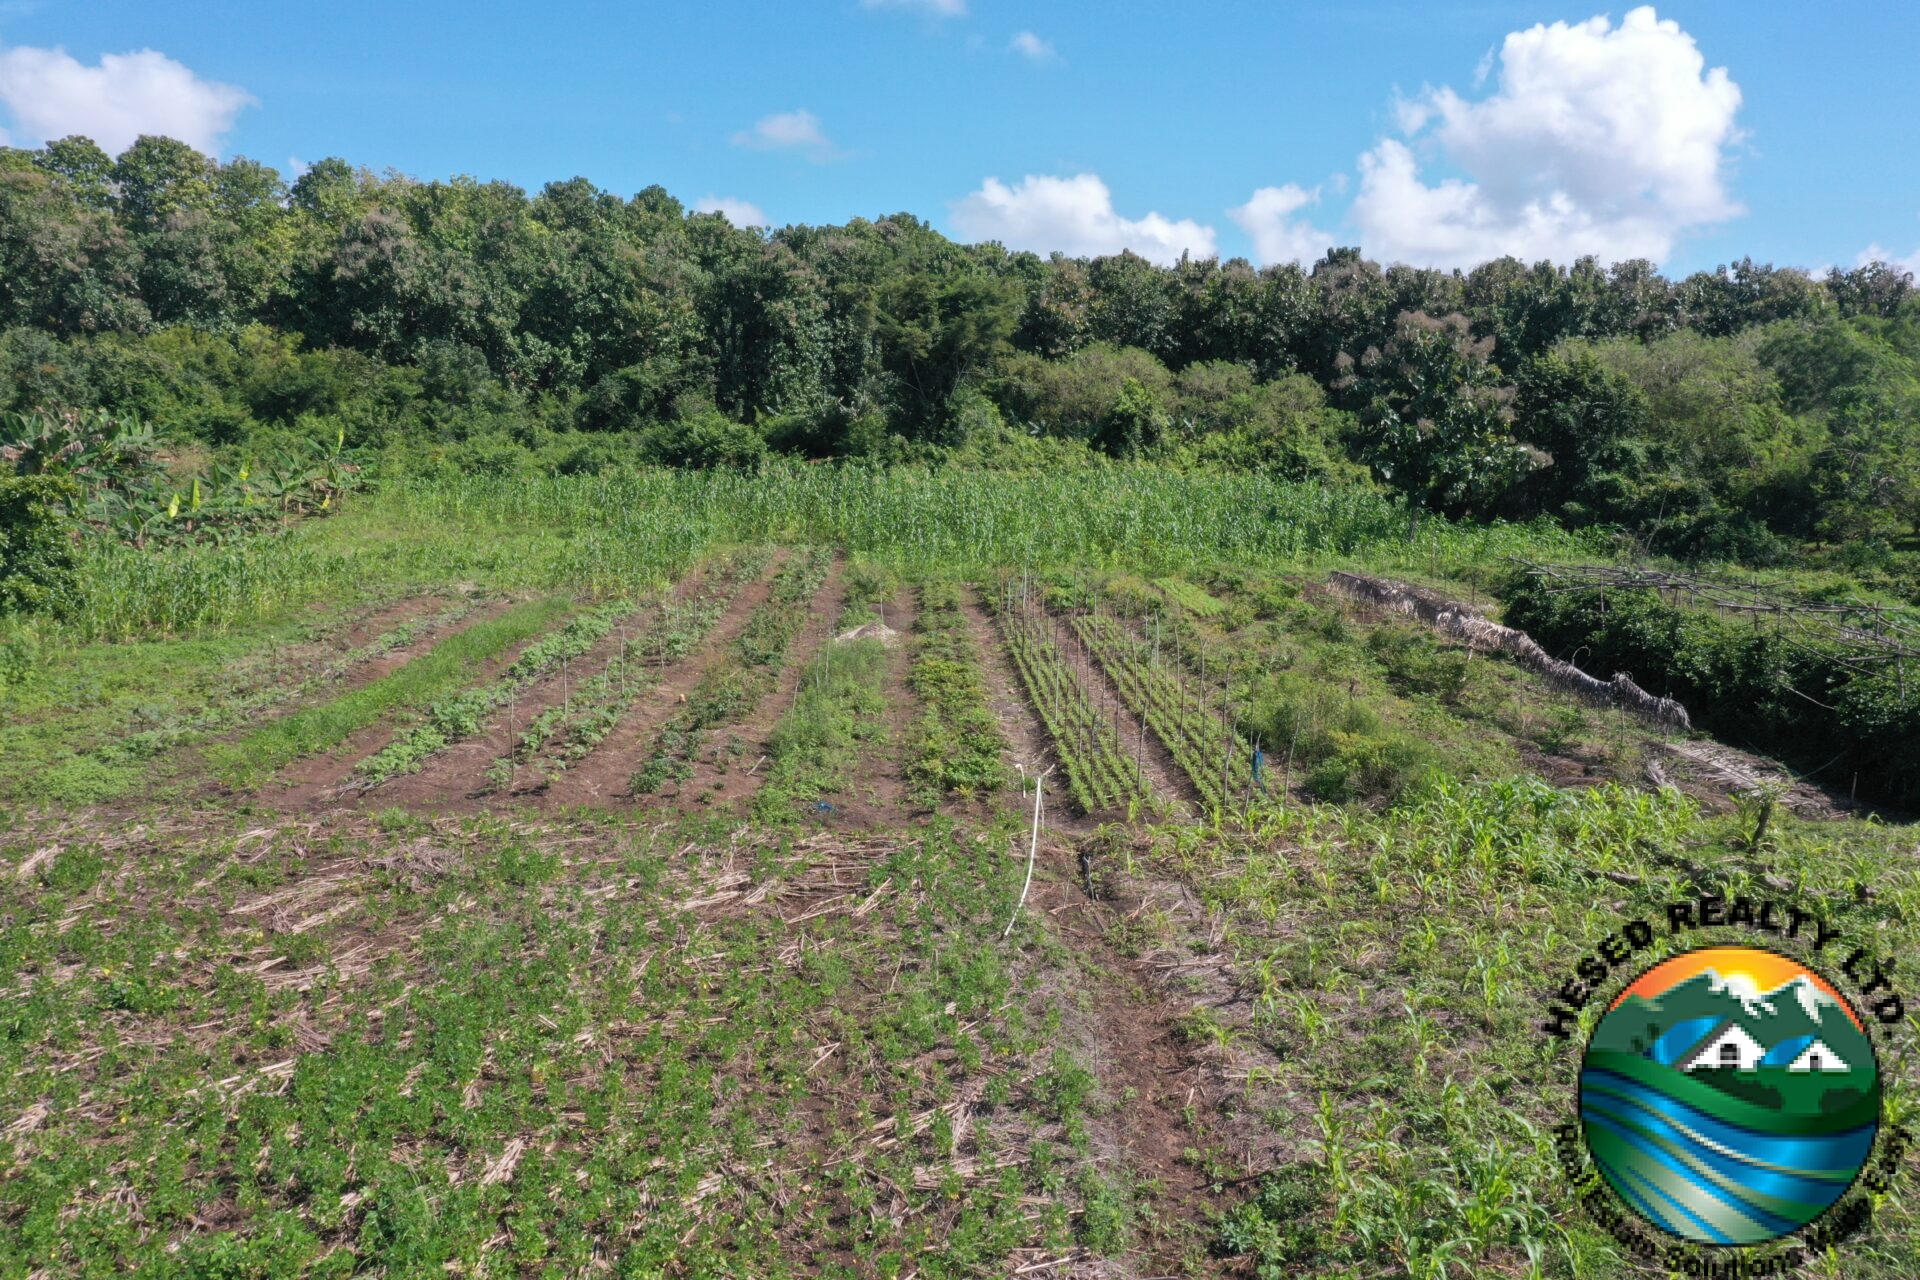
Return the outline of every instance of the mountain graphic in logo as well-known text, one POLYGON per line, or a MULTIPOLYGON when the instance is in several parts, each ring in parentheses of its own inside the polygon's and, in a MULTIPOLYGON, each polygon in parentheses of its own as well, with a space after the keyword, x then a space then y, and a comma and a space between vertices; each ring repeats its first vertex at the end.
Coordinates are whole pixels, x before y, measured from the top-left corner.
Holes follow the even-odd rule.
POLYGON ((1785 1236, 1810 1224, 1849 1188, 1869 1156, 1879 1124, 1881 1088, 1874 1048, 1852 1012, 1823 977, 1790 958, 1759 948, 1711 946, 1673 956, 1631 982, 1594 1029, 1582 1063, 1580 1107, 1586 1144, 1602 1176, 1629 1205, 1664 1230, 1691 1241, 1723 1245, 1758 1244, 1785 1236))

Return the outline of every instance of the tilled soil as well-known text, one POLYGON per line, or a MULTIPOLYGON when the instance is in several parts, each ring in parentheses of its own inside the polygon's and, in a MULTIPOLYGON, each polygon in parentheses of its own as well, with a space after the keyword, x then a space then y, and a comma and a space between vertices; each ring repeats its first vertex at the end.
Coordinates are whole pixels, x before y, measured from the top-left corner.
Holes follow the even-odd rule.
POLYGON ((601 804, 630 793, 630 778, 645 762, 657 730, 669 719, 711 669, 732 661, 729 648, 744 629, 753 612, 769 599, 773 576, 783 559, 776 555, 758 579, 737 594, 722 617, 707 634, 699 652, 671 665, 660 683, 636 700, 606 740, 536 797, 546 808, 601 804))
POLYGON ((495 788, 488 775, 494 761, 508 753, 519 733, 540 713, 565 703, 575 688, 614 660, 647 617, 658 612, 659 602, 654 600, 638 609, 576 659, 524 689, 475 736, 454 743, 429 758, 418 772, 397 776, 368 793, 381 803, 411 808, 477 808, 495 788))
POLYGON ((837 560, 809 605, 810 615, 806 627, 792 640, 774 688, 740 723, 716 728, 703 745, 691 776, 679 781, 667 795, 669 801, 690 796, 704 811, 729 810, 746 804, 762 783, 766 761, 766 746, 781 719, 792 706, 807 667, 832 639, 842 605, 842 563, 837 560))
MULTIPOLYGON (((1008 763, 1018 774, 1035 775, 1056 768, 1058 760, 1044 726, 1028 700, 1018 674, 990 617, 974 592, 969 589, 963 601, 963 613, 979 659, 990 705, 1008 745, 1008 763)), ((1031 806, 1022 793, 1013 792, 1005 799, 1009 808, 1022 812, 1031 806)))

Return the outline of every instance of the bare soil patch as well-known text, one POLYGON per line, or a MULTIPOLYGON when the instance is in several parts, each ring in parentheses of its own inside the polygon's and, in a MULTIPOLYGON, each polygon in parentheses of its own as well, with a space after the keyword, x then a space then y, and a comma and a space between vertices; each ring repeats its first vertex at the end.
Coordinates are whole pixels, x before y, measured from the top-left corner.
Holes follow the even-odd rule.
POLYGON ((643 763, 655 733, 712 668, 730 660, 729 648, 745 627, 749 618, 771 595, 772 578, 785 556, 776 554, 757 580, 737 594, 717 624, 708 633, 698 654, 674 666, 658 685, 635 701, 616 728, 597 749, 565 773, 552 786, 536 794, 545 807, 559 807, 600 804, 630 794, 630 778, 643 763))
MULTIPOLYGON (((374 606, 325 638, 326 647, 345 653, 360 648, 385 634, 451 603, 451 598, 445 594, 428 592, 412 594, 374 606)), ((316 611, 323 611, 330 607, 323 601, 313 606, 316 611)))
POLYGON ((1043 914, 1076 956, 1068 988, 1053 992, 1061 1009, 1063 1038, 1101 1080, 1112 1109, 1098 1120, 1092 1136, 1100 1163, 1129 1174, 1153 1209, 1142 1225, 1144 1248, 1154 1266, 1177 1270, 1185 1251, 1197 1242, 1211 1216, 1236 1198, 1214 1190, 1207 1171, 1190 1158, 1189 1152, 1217 1149, 1233 1137, 1221 1128, 1222 1105, 1237 1092, 1227 1078, 1227 1065, 1181 1031, 1181 1019, 1193 1009, 1195 1000, 1173 989, 1168 967, 1159 955, 1125 956, 1107 940, 1111 923, 1141 903, 1091 901, 1082 888, 1078 845, 1055 834, 1042 839, 1042 867, 1026 909, 1043 914))
POLYGON ((804 672, 831 639, 842 607, 843 562, 837 559, 809 605, 809 621, 791 643, 773 690, 739 723, 714 730, 704 744, 691 776, 679 781, 667 795, 668 800, 690 799, 700 811, 731 810, 744 805, 759 788, 767 759, 766 746, 779 722, 794 703, 804 672))

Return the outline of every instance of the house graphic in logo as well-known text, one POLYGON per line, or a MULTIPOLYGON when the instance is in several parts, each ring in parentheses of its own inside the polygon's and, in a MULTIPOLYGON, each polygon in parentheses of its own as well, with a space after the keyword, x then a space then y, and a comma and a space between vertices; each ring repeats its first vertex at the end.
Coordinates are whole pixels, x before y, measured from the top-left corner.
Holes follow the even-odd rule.
POLYGON ((1808 1225, 1847 1190, 1868 1157, 1878 1128, 1881 1088, 1873 1047, 1855 1015, 1825 979, 1792 959, 1755 947, 1700 948, 1660 963, 1629 984, 1594 1029, 1581 1069, 1581 1115, 1587 1146, 1605 1180, 1640 1214, 1675 1235, 1704 1244, 1755 1244, 1778 1238, 1808 1225))

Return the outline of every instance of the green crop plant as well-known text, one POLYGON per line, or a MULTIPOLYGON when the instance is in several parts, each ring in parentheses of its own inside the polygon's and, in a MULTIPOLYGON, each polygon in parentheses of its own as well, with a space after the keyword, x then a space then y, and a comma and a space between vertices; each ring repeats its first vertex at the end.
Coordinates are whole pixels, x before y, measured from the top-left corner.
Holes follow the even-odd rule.
POLYGON ((620 648, 603 667, 577 685, 566 703, 536 717, 489 769, 489 780, 497 789, 510 786, 520 766, 530 763, 543 783, 552 781, 589 754, 612 732, 636 696, 654 684, 660 669, 686 656, 705 637, 745 586, 761 572, 772 553, 764 547, 724 553, 707 566, 694 589, 683 598, 663 601, 643 631, 624 639, 620 648))
POLYGON ((721 664, 708 671, 687 696, 685 704, 656 733, 644 763, 631 775, 630 788, 636 796, 657 791, 670 780, 689 776, 708 731, 745 715, 771 692, 793 641, 810 617, 812 601, 825 582, 834 557, 828 550, 816 548, 797 552, 774 576, 767 601, 753 612, 725 656, 738 665, 721 664))
POLYGON ((574 616, 558 629, 529 643, 500 676, 486 684, 462 690, 426 707, 421 722, 357 765, 355 771, 371 786, 419 769, 432 755, 450 745, 479 734, 490 717, 525 690, 590 650, 635 610, 631 601, 614 601, 574 616))
POLYGON ((1080 614, 1070 623, 1095 659, 1114 682, 1126 706, 1142 718, 1191 781, 1209 809, 1219 814, 1234 809, 1241 798, 1232 792, 1251 765, 1252 745, 1236 729, 1233 718, 1217 701, 1209 702, 1210 691, 1193 689, 1169 661, 1156 661, 1150 640, 1109 615, 1080 614))
POLYGON ((1002 582, 996 615, 1007 650, 1067 772, 1068 790, 1075 804, 1086 814, 1144 804, 1151 800, 1150 789, 1134 757, 1125 748, 1113 723, 1095 706, 1066 663, 1052 637, 1046 615, 1019 602, 1017 581, 1002 582))
POLYGON ((915 624, 909 682, 920 709, 910 732, 907 771, 909 783, 924 802, 930 803, 949 795, 968 797, 998 790, 1012 781, 1005 759, 1007 745, 989 701, 978 654, 963 612, 963 588, 956 584, 941 582, 922 585, 915 624))
POLYGON ((1154 581, 1154 585, 1172 602, 1196 616, 1202 618, 1215 618, 1226 611, 1227 606, 1201 588, 1183 578, 1165 577, 1154 581))
POLYGON ((236 788, 254 786, 297 758, 329 751, 361 729, 390 714, 427 708, 470 682, 480 665, 506 650, 535 638, 574 610, 573 602, 563 598, 547 597, 522 603, 459 631, 387 675, 315 706, 305 708, 255 729, 234 742, 207 750, 208 764, 223 781, 236 788))

